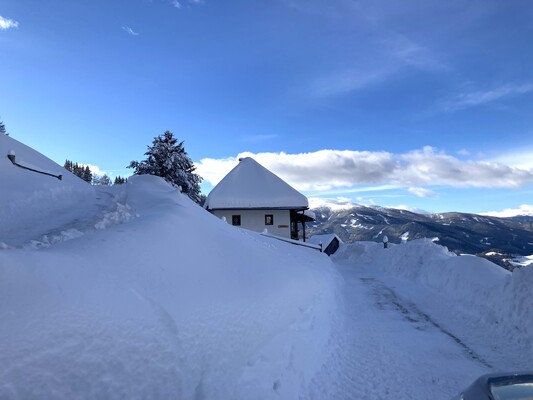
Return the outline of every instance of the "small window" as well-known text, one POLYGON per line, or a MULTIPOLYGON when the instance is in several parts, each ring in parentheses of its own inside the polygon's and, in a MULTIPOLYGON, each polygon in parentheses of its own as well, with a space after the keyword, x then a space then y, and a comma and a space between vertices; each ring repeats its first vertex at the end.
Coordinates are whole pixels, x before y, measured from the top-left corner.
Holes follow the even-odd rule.
POLYGON ((266 214, 265 217, 265 225, 273 225, 274 223, 273 219, 273 215, 271 214, 266 214))
POLYGON ((236 226, 240 226, 241 224, 241 215, 232 215, 232 225, 236 226))

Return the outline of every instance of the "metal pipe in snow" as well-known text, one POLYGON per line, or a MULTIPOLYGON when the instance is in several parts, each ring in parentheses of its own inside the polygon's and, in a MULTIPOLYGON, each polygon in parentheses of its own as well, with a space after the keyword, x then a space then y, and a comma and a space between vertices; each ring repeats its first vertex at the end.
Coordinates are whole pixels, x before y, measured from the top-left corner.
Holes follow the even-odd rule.
POLYGON ((46 175, 57 178, 57 179, 62 180, 62 175, 57 175, 42 171, 37 170, 20 164, 16 162, 16 156, 14 151, 13 150, 9 150, 7 157, 13 164, 14 165, 27 170, 41 174, 46 175))

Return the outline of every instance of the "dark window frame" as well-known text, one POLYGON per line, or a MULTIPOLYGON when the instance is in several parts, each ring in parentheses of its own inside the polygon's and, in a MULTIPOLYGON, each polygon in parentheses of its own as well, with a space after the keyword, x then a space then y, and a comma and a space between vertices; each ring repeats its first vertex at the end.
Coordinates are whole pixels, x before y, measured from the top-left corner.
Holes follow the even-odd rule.
POLYGON ((232 215, 232 225, 235 226, 241 226, 241 215, 232 215))
POLYGON ((268 226, 274 225, 274 215, 272 214, 265 214, 265 225, 270 225, 268 226))

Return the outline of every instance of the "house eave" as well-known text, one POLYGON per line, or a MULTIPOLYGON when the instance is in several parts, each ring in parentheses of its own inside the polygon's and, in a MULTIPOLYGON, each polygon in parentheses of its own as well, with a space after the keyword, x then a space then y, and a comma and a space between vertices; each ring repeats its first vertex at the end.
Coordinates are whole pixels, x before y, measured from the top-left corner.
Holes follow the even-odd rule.
POLYGON ((207 207, 206 210, 211 211, 219 211, 238 210, 285 210, 292 211, 290 210, 299 211, 304 211, 309 209, 309 207, 305 207, 285 206, 281 206, 279 207, 227 207, 213 208, 207 207))

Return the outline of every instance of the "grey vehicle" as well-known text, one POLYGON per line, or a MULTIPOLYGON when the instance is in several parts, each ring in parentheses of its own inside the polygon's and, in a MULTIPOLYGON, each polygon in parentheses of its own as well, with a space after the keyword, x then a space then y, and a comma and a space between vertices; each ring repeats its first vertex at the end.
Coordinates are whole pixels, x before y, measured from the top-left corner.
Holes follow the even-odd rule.
POLYGON ((487 374, 480 377, 465 390, 453 399, 456 400, 533 400, 533 372, 523 372, 519 373, 503 373, 487 374))

